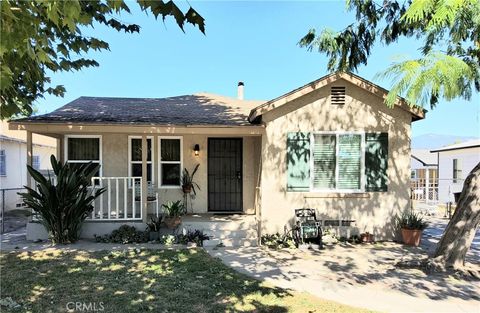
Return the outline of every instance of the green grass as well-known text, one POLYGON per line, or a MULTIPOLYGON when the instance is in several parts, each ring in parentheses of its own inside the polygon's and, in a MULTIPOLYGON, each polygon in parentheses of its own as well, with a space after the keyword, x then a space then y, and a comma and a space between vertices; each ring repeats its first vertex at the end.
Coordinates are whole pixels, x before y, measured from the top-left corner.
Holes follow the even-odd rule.
POLYGON ((5 253, 0 257, 1 275, 1 299, 11 298, 21 306, 15 309, 2 307, 0 311, 25 312, 67 312, 67 303, 77 302, 94 305, 98 308, 103 308, 103 312, 140 312, 144 311, 165 312, 367 312, 362 310, 319 299, 311 295, 273 287, 239 273, 225 266, 218 260, 211 257, 201 249, 177 250, 138 250, 87 252, 83 251, 65 252, 55 249, 34 252, 17 252, 5 253))

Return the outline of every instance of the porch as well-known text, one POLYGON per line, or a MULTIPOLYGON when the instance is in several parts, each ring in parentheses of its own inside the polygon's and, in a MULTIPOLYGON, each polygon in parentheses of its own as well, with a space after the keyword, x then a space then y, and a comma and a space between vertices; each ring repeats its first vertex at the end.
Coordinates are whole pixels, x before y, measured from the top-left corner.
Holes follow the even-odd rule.
MULTIPOLYGON (((57 159, 69 163, 83 163, 92 162, 100 164, 100 170, 95 180, 95 187, 104 187, 108 190, 95 202, 95 209, 90 218, 94 220, 139 220, 148 221, 148 216, 160 214, 162 204, 169 201, 186 200, 188 213, 229 213, 256 214, 257 209, 261 158, 261 137, 263 130, 258 126, 238 127, 184 127, 93 125, 46 125, 28 124, 26 128, 20 127, 27 131, 27 164, 32 164, 32 147, 31 136, 35 133, 57 138, 57 159), (181 181, 184 168, 191 172, 198 164, 199 167, 194 179, 200 186, 184 200, 181 181)), ((27 182, 32 186, 31 178, 27 182)))
MULTIPOLYGON (((47 128, 41 128, 37 125, 28 125, 32 129, 27 131, 27 138, 31 137, 34 132, 57 138, 58 145, 56 157, 64 162, 81 164, 91 162, 100 164, 100 172, 92 179, 91 188, 106 188, 105 192, 94 201, 94 208, 83 227, 81 238, 92 238, 93 234, 100 235, 108 233, 125 223, 144 231, 151 216, 158 216, 164 213, 162 205, 170 201, 182 201, 186 206, 187 215, 181 229, 197 229, 202 230, 214 239, 210 243, 222 243, 226 245, 255 245, 257 240, 256 216, 258 212, 259 200, 259 185, 261 149, 261 130, 256 127, 230 128, 205 128, 181 127, 174 130, 163 127, 143 126, 93 126, 51 125, 47 128), (183 194, 181 181, 184 168, 191 172, 198 163, 199 167, 194 179, 199 185, 195 193, 183 194), (217 216, 213 214, 227 214, 230 218, 217 216)), ((31 233, 28 237, 33 240, 43 237, 37 225, 30 225, 31 233)), ((31 141, 27 140, 27 155, 32 155, 31 141)), ((29 177, 28 181, 32 187, 33 181, 29 177)))

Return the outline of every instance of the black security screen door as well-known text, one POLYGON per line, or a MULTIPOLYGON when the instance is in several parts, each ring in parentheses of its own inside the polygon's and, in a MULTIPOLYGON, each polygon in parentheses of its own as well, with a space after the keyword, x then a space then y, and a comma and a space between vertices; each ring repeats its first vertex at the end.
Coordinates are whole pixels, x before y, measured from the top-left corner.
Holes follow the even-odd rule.
POLYGON ((208 210, 212 212, 239 212, 243 211, 242 196, 242 138, 208 138, 208 210))

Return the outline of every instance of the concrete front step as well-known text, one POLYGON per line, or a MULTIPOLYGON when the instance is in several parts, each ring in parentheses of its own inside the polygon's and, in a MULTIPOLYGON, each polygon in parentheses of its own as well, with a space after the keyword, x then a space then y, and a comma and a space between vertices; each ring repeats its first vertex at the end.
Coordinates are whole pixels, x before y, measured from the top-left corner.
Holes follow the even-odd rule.
POLYGON ((181 226, 187 229, 196 229, 206 231, 233 231, 244 230, 257 229, 257 222, 246 222, 242 223, 230 222, 223 222, 219 223, 211 222, 182 222, 181 226))
POLYGON ((204 246, 215 246, 221 243, 225 246, 231 247, 244 246, 253 246, 257 245, 257 221, 255 216, 249 215, 218 216, 214 215, 207 215, 201 216, 198 215, 194 216, 187 216, 183 217, 181 227, 183 231, 192 230, 201 230, 212 239, 204 242, 204 246))

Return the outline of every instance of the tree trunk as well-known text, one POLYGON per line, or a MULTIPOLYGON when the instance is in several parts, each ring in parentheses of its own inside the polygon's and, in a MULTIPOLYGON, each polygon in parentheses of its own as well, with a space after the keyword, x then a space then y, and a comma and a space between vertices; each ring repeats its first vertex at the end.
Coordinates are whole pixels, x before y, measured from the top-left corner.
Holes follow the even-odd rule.
POLYGON ((444 268, 448 267, 461 268, 464 266, 465 256, 471 245, 480 222, 480 162, 470 173, 464 183, 462 191, 458 201, 456 209, 441 239, 437 245, 433 260, 435 264, 444 268))

